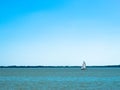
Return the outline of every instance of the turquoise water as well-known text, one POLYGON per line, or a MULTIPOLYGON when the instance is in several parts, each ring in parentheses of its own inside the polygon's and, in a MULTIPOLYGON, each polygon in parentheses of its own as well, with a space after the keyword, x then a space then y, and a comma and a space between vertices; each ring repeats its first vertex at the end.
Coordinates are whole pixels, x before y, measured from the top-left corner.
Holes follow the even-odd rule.
POLYGON ((65 90, 120 90, 120 68, 88 68, 88 69, 84 71, 79 68, 0 68, 0 90, 62 90, 60 89, 65 90))

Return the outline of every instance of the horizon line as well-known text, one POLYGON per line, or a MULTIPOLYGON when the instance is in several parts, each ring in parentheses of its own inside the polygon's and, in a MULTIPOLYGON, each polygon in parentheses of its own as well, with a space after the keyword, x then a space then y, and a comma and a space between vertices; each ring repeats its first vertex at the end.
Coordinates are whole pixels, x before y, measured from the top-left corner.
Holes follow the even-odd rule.
MULTIPOLYGON (((44 66, 40 65, 34 66, 20 66, 13 65, 9 66, 0 66, 0 68, 77 68, 82 66, 44 66)), ((102 66, 98 65, 95 66, 96 65, 91 66, 85 66, 89 68, 90 67, 120 67, 120 65, 106 65, 102 66)))

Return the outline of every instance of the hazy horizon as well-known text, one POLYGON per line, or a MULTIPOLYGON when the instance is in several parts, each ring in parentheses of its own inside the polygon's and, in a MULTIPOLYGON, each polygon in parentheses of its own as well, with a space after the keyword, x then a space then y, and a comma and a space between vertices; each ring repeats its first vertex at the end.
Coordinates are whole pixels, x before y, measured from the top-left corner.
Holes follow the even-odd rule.
POLYGON ((119 0, 23 0, 19 1, 15 0, 12 1, 8 0, 0 1, 0 66, 12 65, 23 66, 34 66, 38 65, 47 66, 80 66, 84 60, 88 66, 97 65, 120 65, 120 9, 119 0))

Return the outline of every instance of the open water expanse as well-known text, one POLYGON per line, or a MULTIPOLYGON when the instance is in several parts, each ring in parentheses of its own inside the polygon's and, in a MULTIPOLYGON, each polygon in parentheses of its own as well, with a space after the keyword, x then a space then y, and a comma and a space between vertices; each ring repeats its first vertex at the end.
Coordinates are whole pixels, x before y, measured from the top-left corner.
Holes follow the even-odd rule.
POLYGON ((0 90, 120 90, 120 68, 88 68, 88 69, 84 71, 79 68, 0 68, 0 90))

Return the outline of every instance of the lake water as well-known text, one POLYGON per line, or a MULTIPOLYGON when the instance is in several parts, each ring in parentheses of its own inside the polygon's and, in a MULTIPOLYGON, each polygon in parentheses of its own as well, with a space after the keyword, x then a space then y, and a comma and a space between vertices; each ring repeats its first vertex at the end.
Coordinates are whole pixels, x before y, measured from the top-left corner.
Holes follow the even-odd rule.
POLYGON ((79 68, 0 68, 0 90, 120 90, 120 68, 88 68, 88 69, 84 71, 79 68))

